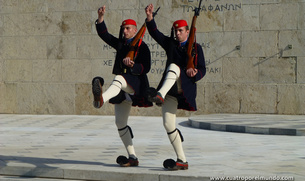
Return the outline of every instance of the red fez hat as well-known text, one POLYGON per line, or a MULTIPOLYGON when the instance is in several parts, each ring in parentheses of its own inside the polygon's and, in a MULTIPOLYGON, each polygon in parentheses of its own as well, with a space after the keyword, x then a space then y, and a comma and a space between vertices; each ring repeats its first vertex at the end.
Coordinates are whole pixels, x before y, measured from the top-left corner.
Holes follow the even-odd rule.
POLYGON ((122 22, 122 26, 127 25, 132 25, 137 26, 136 22, 133 20, 131 19, 127 19, 122 22))
POLYGON ((188 26, 187 22, 184 20, 178 20, 174 22, 173 25, 175 29, 186 26, 188 26))

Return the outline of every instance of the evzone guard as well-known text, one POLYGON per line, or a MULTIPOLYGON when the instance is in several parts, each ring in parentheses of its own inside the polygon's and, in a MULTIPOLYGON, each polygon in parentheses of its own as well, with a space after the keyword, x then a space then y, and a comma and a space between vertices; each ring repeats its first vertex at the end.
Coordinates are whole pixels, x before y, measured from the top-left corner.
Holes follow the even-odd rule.
POLYGON ((139 162, 134 149, 132 138, 133 138, 132 129, 127 124, 130 111, 132 106, 145 107, 149 107, 153 104, 147 100, 144 95, 145 91, 149 86, 148 78, 146 74, 150 71, 151 65, 151 56, 149 48, 142 40, 146 27, 144 26, 137 32, 137 25, 135 21, 131 19, 127 19, 122 22, 120 29, 119 38, 115 37, 108 32, 104 18, 107 7, 103 6, 98 9, 98 18, 96 21, 96 29, 99 37, 105 42, 117 51, 112 72, 115 76, 109 88, 103 93, 102 88, 104 82, 103 78, 99 77, 92 78, 92 90, 94 98, 93 104, 95 108, 100 108, 107 102, 111 103, 115 105, 115 123, 118 129, 119 135, 127 151, 128 156, 120 156, 116 159, 118 164, 123 167, 138 166, 139 162))
POLYGON ((167 57, 166 71, 164 73, 157 89, 152 88, 148 89, 149 95, 148 99, 153 102, 162 107, 163 124, 177 157, 176 161, 172 159, 168 159, 163 162, 163 166, 167 169, 172 170, 184 170, 188 169, 188 164, 182 145, 183 138, 181 132, 176 127, 176 115, 177 109, 183 109, 189 111, 197 111, 196 100, 197 82, 204 77, 206 73, 205 61, 202 48, 199 44, 195 42, 195 26, 196 18, 199 14, 200 7, 195 9, 195 15, 193 18, 191 30, 189 30, 189 26, 185 20, 178 20, 173 23, 171 36, 166 36, 158 30, 158 29, 152 14, 154 8, 152 4, 149 4, 145 9, 146 14, 147 16, 146 23, 149 33, 156 42, 166 51, 167 57))

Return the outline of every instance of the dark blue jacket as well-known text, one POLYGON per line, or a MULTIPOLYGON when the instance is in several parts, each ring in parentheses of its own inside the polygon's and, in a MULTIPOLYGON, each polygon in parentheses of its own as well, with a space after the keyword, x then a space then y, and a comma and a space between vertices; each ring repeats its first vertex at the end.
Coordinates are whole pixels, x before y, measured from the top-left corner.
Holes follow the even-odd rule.
MULTIPOLYGON (((170 63, 174 63, 179 66, 181 72, 180 76, 181 82, 182 93, 178 93, 176 83, 172 88, 168 93, 168 94, 173 96, 177 98, 178 102, 178 109, 182 109, 190 111, 196 111, 197 109, 196 104, 197 86, 196 82, 203 78, 206 73, 205 60, 203 51, 201 46, 196 43, 197 59, 197 63, 196 68, 199 70, 195 77, 188 77, 186 74, 187 59, 188 60, 186 51, 187 45, 181 46, 179 42, 168 36, 166 36, 157 29, 157 26, 154 20, 146 23, 149 33, 156 42, 161 45, 162 48, 166 51, 168 59, 166 65, 167 67, 170 63)), ((158 87, 159 90, 166 74, 166 70, 163 75, 162 79, 158 87)), ((204 90, 199 90, 202 91, 204 90)))

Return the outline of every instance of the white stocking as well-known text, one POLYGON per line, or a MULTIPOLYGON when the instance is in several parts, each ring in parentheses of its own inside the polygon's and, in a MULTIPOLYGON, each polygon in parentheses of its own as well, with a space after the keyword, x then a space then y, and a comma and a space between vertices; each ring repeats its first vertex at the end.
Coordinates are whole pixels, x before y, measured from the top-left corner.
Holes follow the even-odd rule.
POLYGON ((177 129, 176 128, 176 117, 177 107, 178 103, 176 98, 168 95, 165 98, 164 103, 162 107, 163 123, 165 129, 168 134, 169 139, 176 153, 178 159, 183 160, 181 161, 186 162, 186 158, 184 153, 182 145, 182 141, 179 133, 177 129))
POLYGON ((172 63, 173 64, 170 64, 166 71, 167 71, 164 81, 162 85, 162 86, 158 92, 162 95, 163 99, 165 97, 168 92, 172 87, 178 79, 180 76, 180 69, 177 65, 172 63))
POLYGON ((118 129, 118 132, 125 147, 127 151, 129 157, 137 158, 136 157, 136 156, 132 140, 132 136, 130 130, 131 128, 127 126, 127 123, 132 103, 129 101, 124 101, 120 104, 115 104, 115 122, 118 129))

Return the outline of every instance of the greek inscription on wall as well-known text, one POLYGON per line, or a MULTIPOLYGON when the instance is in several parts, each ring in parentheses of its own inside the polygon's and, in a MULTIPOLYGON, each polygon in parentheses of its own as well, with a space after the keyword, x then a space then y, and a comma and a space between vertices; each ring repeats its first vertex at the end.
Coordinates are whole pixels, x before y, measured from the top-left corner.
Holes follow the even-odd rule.
POLYGON ((209 59, 205 59, 206 69, 206 73, 209 74, 220 74, 221 72, 221 67, 212 67, 209 65, 213 62, 209 59))
MULTIPOLYGON (((222 0, 224 1, 218 0, 203 0, 202 3, 201 7, 201 11, 234 11, 238 10, 242 8, 242 5, 241 0, 222 0)), ((183 8, 183 12, 191 12, 200 4, 198 4, 200 0, 182 0, 180 1, 184 4, 179 5, 183 8)))
POLYGON ((156 42, 154 41, 150 35, 146 34, 145 34, 143 38, 143 40, 147 45, 151 52, 151 68, 150 73, 153 74, 163 74, 165 68, 167 57, 165 50, 156 42))

